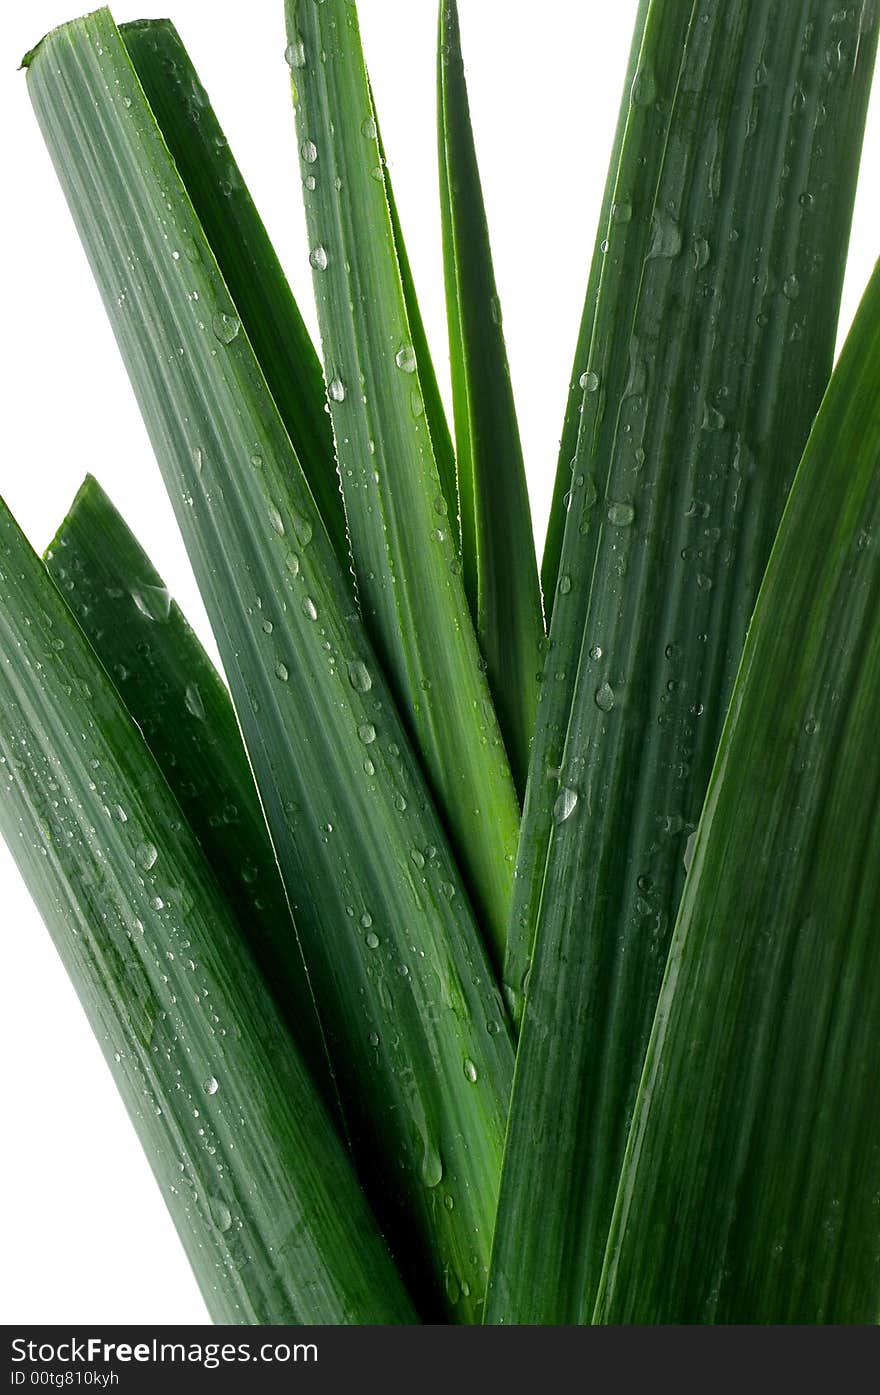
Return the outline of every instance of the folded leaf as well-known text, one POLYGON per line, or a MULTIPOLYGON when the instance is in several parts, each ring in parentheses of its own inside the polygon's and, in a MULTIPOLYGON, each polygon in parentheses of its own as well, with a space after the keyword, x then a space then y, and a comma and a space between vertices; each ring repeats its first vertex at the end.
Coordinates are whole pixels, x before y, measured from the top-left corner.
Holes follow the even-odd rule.
POLYGON ((122 25, 119 31, 225 281, 297 454, 340 562, 347 571, 350 564, 345 518, 330 426, 324 407, 322 373, 319 361, 280 264, 201 81, 174 26, 168 20, 146 20, 122 25))
POLYGON ((445 495, 440 483, 392 230, 376 128, 354 7, 343 0, 286 4, 298 134, 305 180, 304 195, 329 397, 362 613, 426 768, 493 951, 501 964, 509 912, 520 811, 469 613, 445 495))
POLYGON ((29 885, 89 1018, 153 1169, 214 1321, 230 1323, 400 1323, 416 1320, 345 1154, 195 839, 133 721, 45 570, 0 502, 0 828, 29 885))
POLYGON ((327 1053, 299 946, 228 691, 152 564, 98 483, 88 476, 47 553, 46 564, 94 650, 109 674, 181 807, 313 1076, 327 1091, 329 1105, 337 1104, 328 1080, 327 1053))
POLYGON ((462 536, 462 562, 464 581, 501 728, 519 793, 524 792, 538 696, 537 673, 544 633, 534 540, 524 467, 469 111, 456 4, 451 0, 441 0, 438 48, 438 119, 441 204, 462 536))
POLYGON ((361 1174, 407 1271, 444 1291, 451 1315, 465 1319, 479 1313, 484 1293, 512 1063, 508 1023, 457 868, 328 536, 237 312, 107 10, 55 30, 31 56, 27 85, 103 296, 164 475, 215 633, 322 1019, 361 1174))
POLYGON ((509 987, 521 992, 528 926, 537 926, 499 1213, 492 1312, 499 1321, 589 1321, 626 1137, 685 873, 688 838, 696 825, 750 614, 791 478, 830 370, 857 164, 877 37, 876 10, 823 0, 780 6, 770 1, 700 4, 681 33, 686 6, 651 4, 613 201, 632 216, 611 216, 558 583, 517 875, 519 952, 511 955, 509 987))
POLYGON ((694 851, 627 1150, 597 1310, 599 1322, 876 1323, 880 1312, 880 1104, 876 1076, 880 1047, 880 819, 880 758, 876 719, 880 659, 880 267, 875 273, 816 421, 782 522, 748 638, 694 851))

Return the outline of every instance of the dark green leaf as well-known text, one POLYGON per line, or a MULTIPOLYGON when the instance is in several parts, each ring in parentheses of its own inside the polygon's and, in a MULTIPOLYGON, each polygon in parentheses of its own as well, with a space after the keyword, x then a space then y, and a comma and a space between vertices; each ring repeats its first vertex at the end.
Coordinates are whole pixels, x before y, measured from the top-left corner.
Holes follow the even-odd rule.
MULTIPOLYGON (((293 444, 340 562, 347 571, 350 564, 345 518, 329 420, 324 409, 324 386, 320 364, 282 269, 205 90, 174 26, 168 20, 147 20, 121 26, 120 32, 138 77, 213 252, 279 412, 293 444)), ((184 255, 193 255, 192 245, 183 248, 184 255)))
POLYGON ((777 539, 746 646, 695 847, 630 1136, 597 1309, 599 1322, 876 1323, 880 1312, 880 1098, 876 1084, 880 1050, 880 818, 880 747, 876 738, 880 676, 880 269, 876 270, 811 435, 777 539))
POLYGON ((31 59, 27 85, 103 296, 147 424, 212 622, 328 1040, 361 1173, 408 1271, 444 1290, 451 1315, 468 1318, 482 1310, 512 1064, 509 1028, 458 871, 379 666, 352 603, 347 584, 233 302, 107 11, 101 11, 49 35, 31 59), (192 243, 198 256, 172 255, 192 243))
POLYGON ((506 936, 519 817, 514 787, 468 609, 446 496, 441 488, 393 236, 377 134, 354 7, 343 0, 293 0, 286 7, 300 153, 305 176, 304 195, 331 408, 360 601, 365 620, 427 770, 491 946, 500 965, 506 936))
MULTIPOLYGON (((28 882, 122 1094, 214 1320, 229 1323, 402 1323, 415 1318, 348 1161, 196 841, 131 717, 47 573, 0 502, 0 829, 28 882)), ((84 1146, 101 1147, 98 1135, 84 1146)))
MULTIPOLYGON (((546 622, 549 627, 558 578, 569 491, 572 485, 572 464, 575 456, 586 391, 585 365, 589 362, 600 280, 605 258, 604 246, 611 221, 621 151, 630 113, 630 95, 639 62, 651 0, 638 0, 638 8, 622 97, 599 218, 598 235, 591 262, 588 283, 568 392, 555 483, 541 568, 541 579, 546 622)), ((631 206, 614 210, 614 221, 631 216, 631 206)))
POLYGON ((462 536, 462 560, 464 581, 495 704, 518 790, 524 792, 538 696, 537 674, 544 635, 540 593, 526 481, 472 130, 461 49, 457 7, 453 0, 441 0, 438 48, 438 119, 441 204, 462 536))
POLYGON ((509 1321, 589 1321, 628 1128, 684 877, 688 837, 696 825, 751 611, 790 481, 829 373, 861 138, 877 36, 875 7, 841 7, 836 0, 701 2, 692 7, 654 3, 650 8, 613 200, 631 216, 610 220, 551 633, 551 646, 534 748, 518 875, 509 987, 521 992, 531 926, 537 928, 499 1214, 491 1314, 509 1321))
POLYGON ((47 553, 46 564, 145 739, 197 839, 315 1079, 326 1078, 327 1055, 298 943, 228 691, 152 564, 96 480, 88 477, 47 553))

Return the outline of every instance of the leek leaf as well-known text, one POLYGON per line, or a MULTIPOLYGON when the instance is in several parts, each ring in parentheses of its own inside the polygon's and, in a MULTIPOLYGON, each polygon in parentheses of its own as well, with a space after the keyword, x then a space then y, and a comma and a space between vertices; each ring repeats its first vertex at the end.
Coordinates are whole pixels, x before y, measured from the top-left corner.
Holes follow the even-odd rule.
POLYGON ((228 691, 152 564, 96 480, 88 476, 46 555, 46 566, 110 676, 174 794, 265 977, 314 1080, 326 1083, 327 1055, 301 953, 228 691))
POLYGON ((342 0, 294 2, 286 5, 299 150, 306 179, 304 197, 331 410, 361 609, 427 772, 496 959, 503 957, 519 823, 519 806, 468 609, 446 496, 440 484, 392 230, 377 133, 354 7, 342 0))
POLYGON ((460 41, 458 13, 454 0, 441 0, 438 47, 438 116, 441 205, 462 536, 462 563, 465 586, 511 766, 520 793, 524 792, 538 697, 537 677, 544 633, 535 549, 526 481, 472 130, 460 41))
POLYGON ((407 1275, 418 1275, 428 1313, 439 1289, 452 1316, 466 1320, 482 1310, 512 1063, 510 1031, 459 872, 313 498, 226 285, 109 14, 105 9, 51 33, 30 57, 28 83, 31 98, 105 302, 159 461, 215 634, 319 1009, 362 1179, 407 1275))
MULTIPOLYGON (((174 26, 168 20, 147 20, 121 25, 120 32, 140 82, 199 219, 298 456, 340 562, 347 569, 350 564, 344 512, 330 426, 324 406, 324 385, 319 361, 283 271, 201 81, 174 26)), ((193 255, 192 246, 186 246, 183 255, 193 255)))
POLYGON ((214 1320, 229 1323, 402 1323, 415 1318, 341 1144, 296 1052, 202 852, 137 728, 47 572, 0 503, 0 827, 44 917, 131 1116, 214 1320))
POLYGON ((774 547, 746 645, 695 846, 629 1139, 597 1310, 599 1322, 875 1324, 880 1313, 879 1107, 876 1074, 880 1045, 880 816, 880 757, 876 721, 880 658, 880 267, 874 275, 813 428, 774 547))
POLYGON ((536 928, 498 1220, 491 1312, 498 1321, 589 1321, 630 1120, 685 874, 688 840, 697 823, 747 626, 788 488, 830 371, 857 167, 877 37, 876 10, 820 0, 781 6, 767 0, 707 5, 651 4, 613 198, 632 217, 609 222, 574 473, 525 813, 508 987, 522 992, 529 926, 536 928))

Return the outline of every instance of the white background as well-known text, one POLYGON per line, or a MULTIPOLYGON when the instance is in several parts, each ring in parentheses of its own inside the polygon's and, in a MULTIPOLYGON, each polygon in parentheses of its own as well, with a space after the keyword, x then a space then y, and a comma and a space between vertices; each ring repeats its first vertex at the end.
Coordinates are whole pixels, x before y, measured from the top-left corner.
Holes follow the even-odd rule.
MULTIPOLYGON (((4 1249, 0 1319, 6 1322, 200 1322, 206 1313, 159 1194, 71 988, 4 847, 0 843, 0 883, 5 971, 0 989, 0 1021, 4 1134, 0 1162, 4 1249)), ((543 537, 567 383, 636 4, 627 0, 459 0, 472 110, 537 531, 543 537)), ((114 341, 30 110, 19 59, 47 29, 71 17, 77 0, 4 0, 0 49, 5 215, 2 227, 4 427, 0 490, 39 549, 52 535, 87 469, 97 475, 133 526, 204 639, 210 643, 204 614, 114 341)), ((315 329, 284 48, 282 0, 168 0, 167 7, 200 71, 311 327, 315 329)), ((442 386, 448 395, 434 128, 435 0, 359 0, 362 28, 413 268, 442 386)), ((878 251, 880 103, 875 100, 869 123, 841 324, 847 328, 878 251)), ((113 7, 117 20, 143 17, 142 5, 121 0, 113 7)))

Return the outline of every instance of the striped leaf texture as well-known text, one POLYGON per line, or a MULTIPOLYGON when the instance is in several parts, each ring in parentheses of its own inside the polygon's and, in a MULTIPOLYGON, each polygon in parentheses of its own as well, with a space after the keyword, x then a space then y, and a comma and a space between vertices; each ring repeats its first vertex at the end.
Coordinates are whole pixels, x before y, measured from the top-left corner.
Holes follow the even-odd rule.
POLYGON ((355 8, 344 0, 289 0, 285 7, 305 205, 329 399, 362 612, 430 780, 485 929, 486 938, 499 964, 504 951, 519 823, 519 805, 467 603, 455 541, 425 413, 425 402, 393 237, 374 110, 371 102, 355 8))
POLYGON ((524 820, 506 980, 515 1002, 527 990, 493 1264, 491 1319, 514 1322, 584 1322, 591 1315, 628 1127, 685 874, 688 840, 696 826, 752 607, 796 464, 829 375, 864 118, 877 38, 876 7, 817 0, 670 5, 654 2, 648 12, 608 225, 553 616, 524 820))
POLYGON ((108 672, 176 798, 263 973, 314 1079, 328 1087, 328 1104, 337 1104, 328 1080, 327 1053, 291 917, 228 691, 160 576, 96 480, 88 476, 46 554, 46 565, 94 650, 108 672))
POLYGON ((796 479, 757 605, 694 849, 627 1150, 597 1307, 598 1322, 877 1323, 880 1311, 880 1101, 875 1083, 880 1041, 880 813, 880 753, 876 735, 880 658, 880 273, 877 269, 830 385, 796 479))
POLYGON ((441 3, 438 43, 438 121, 440 184, 446 291, 462 533, 462 565, 466 591, 518 791, 524 794, 536 709, 544 627, 528 493, 468 103, 457 7, 453 0, 441 3))
POLYGON ((228 1323, 404 1323, 416 1319, 340 1141, 309 1079, 203 854, 136 726, 45 569, 0 502, 0 828, 28 884, 91 1023, 168 1206, 214 1321, 228 1323))
POLYGON ((303 472, 229 291, 109 13, 105 9, 52 33, 29 58, 30 96, 97 280, 159 461, 217 641, 321 1016, 360 1172, 408 1276, 419 1274, 421 1308, 466 1320, 482 1312, 512 1065, 511 1035, 478 927, 440 822, 303 472))

